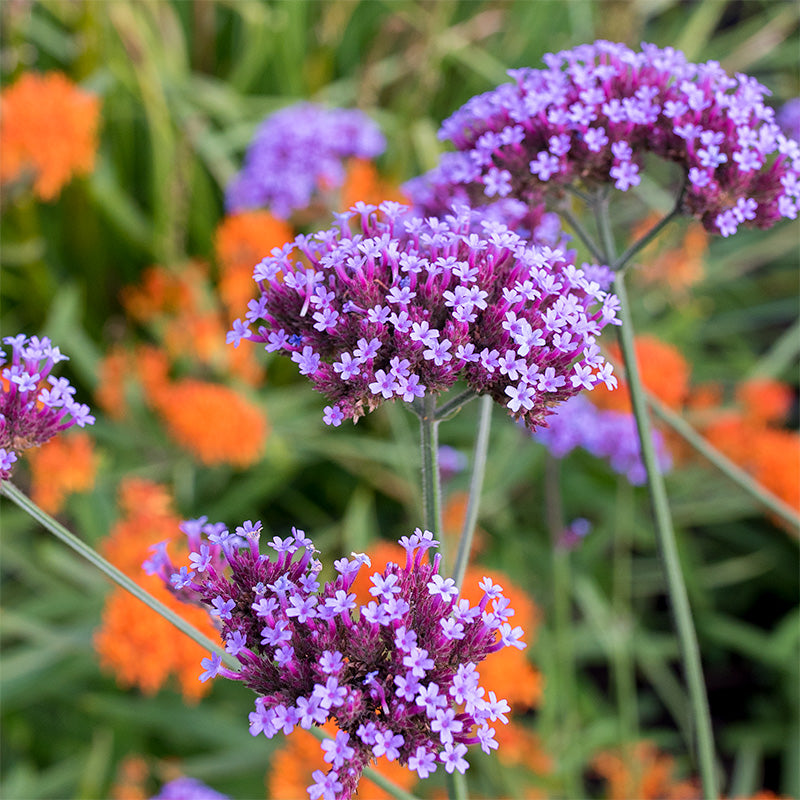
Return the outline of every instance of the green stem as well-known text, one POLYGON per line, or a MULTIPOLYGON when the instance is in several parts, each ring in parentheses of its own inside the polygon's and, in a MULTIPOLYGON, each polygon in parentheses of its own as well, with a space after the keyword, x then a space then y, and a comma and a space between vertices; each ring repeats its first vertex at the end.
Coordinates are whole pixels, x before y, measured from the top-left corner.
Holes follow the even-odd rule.
POLYGON ((624 477, 620 476, 617 482, 616 521, 614 542, 613 603, 615 621, 615 635, 613 645, 613 653, 616 697, 620 722, 621 741, 627 744, 638 739, 638 719, 635 668, 631 638, 633 633, 631 600, 632 544, 630 538, 632 528, 632 486, 624 477))
POLYGON ((441 495, 438 462, 438 421, 436 417, 435 396, 427 395, 423 398, 422 409, 420 416, 420 432, 424 525, 442 545, 441 538, 441 495))
POLYGON ((485 473, 493 399, 488 395, 484 395, 481 399, 478 429, 475 445, 473 461, 473 469, 471 478, 467 508, 452 576, 457 586, 462 584, 471 551, 473 537, 477 521, 480 498, 485 473))
POLYGON ((241 664, 218 645, 173 611, 150 594, 84 542, 69 531, 57 521, 41 509, 9 481, 1 481, 0 492, 25 511, 46 529, 60 540, 103 572, 106 576, 140 600, 202 647, 219 654, 227 667, 234 669, 240 668, 241 664))
MULTIPOLYGON (((626 251, 618 258, 616 259, 611 267, 616 272, 624 272, 632 258, 658 236, 663 229, 670 222, 681 213, 683 198, 685 190, 685 185, 681 191, 672 210, 659 220, 649 231, 636 241, 630 245, 626 251)), ((606 254, 613 253, 613 250, 606 249, 606 254)))
POLYGON ((794 536, 800 536, 800 516, 792 507, 763 487, 747 473, 709 443, 703 436, 698 433, 681 417, 648 393, 646 399, 648 404, 655 414, 697 451, 740 487, 789 525, 794 536))
POLYGON ((467 389, 460 393, 437 409, 435 416, 439 422, 453 415, 463 407, 468 402, 478 396, 473 389, 467 389))
POLYGON ((576 746, 576 724, 577 719, 574 653, 572 640, 571 591, 569 552, 561 542, 565 526, 563 518, 560 478, 560 462, 548 453, 545 457, 545 511, 547 526, 551 537, 553 597, 554 646, 556 654, 557 673, 552 676, 556 685, 561 722, 560 729, 560 751, 566 754, 564 771, 564 786, 567 798, 571 800, 584 796, 577 765, 579 761, 568 754, 568 750, 576 746))
POLYGON ((467 800, 468 795, 465 775, 455 771, 445 776, 446 780, 447 790, 449 800, 467 800))
POLYGON ((565 218, 578 237, 590 251, 592 255, 598 262, 603 263, 605 260, 603 255, 592 238, 582 225, 577 217, 567 208, 563 208, 559 210, 559 214, 565 218))
MULTIPOLYGON (((665 572, 681 653, 685 678, 688 687, 697 740, 696 747, 705 800, 717 800, 718 794, 711 718, 704 681, 699 649, 686 587, 683 577, 663 477, 658 466, 642 383, 635 357, 633 330, 629 303, 622 273, 617 273, 614 283, 614 291, 619 300, 622 325, 617 329, 624 361, 631 402, 638 429, 642 458, 646 470, 660 552, 665 572)), ((601 207, 597 216, 604 239, 610 241, 607 208, 601 207)))

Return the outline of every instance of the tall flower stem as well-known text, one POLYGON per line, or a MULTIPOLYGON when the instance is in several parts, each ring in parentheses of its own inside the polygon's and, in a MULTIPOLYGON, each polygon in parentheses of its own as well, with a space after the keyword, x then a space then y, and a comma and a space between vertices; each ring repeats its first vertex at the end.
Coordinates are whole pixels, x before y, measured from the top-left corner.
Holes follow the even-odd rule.
POLYGON ((436 417, 435 397, 427 394, 423 399, 420 414, 420 434, 423 508, 423 516, 425 528, 433 533, 435 538, 441 542, 441 494, 438 461, 438 421, 436 417))
POLYGON ((479 504, 485 473, 493 401, 490 395, 485 395, 481 398, 480 405, 478 431, 476 437, 467 508, 452 575, 456 585, 460 587, 467 567, 471 550, 473 537, 477 522, 479 504))
POLYGON ((237 669, 240 665, 238 661, 168 607, 155 598, 88 545, 41 509, 13 484, 9 481, 3 481, 0 485, 0 492, 26 512, 57 538, 99 569, 109 578, 145 604, 202 647, 219 654, 223 662, 232 669, 237 669))
MULTIPOLYGON (((644 390, 635 355, 632 319, 623 273, 617 272, 613 287, 620 303, 620 317, 622 324, 618 329, 619 341, 624 361, 631 402, 637 425, 643 462, 646 470, 655 523, 655 528, 672 608, 690 700, 696 737, 696 748, 704 795, 707 800, 716 800, 718 793, 711 719, 700 657, 700 652, 685 583, 681 569, 676 540, 663 477, 658 467, 644 390)), ((606 198, 593 206, 607 263, 615 264, 615 249, 606 198)))
MULTIPOLYGON (((426 394, 422 399, 422 406, 419 411, 422 477, 423 513, 425 528, 433 533, 443 550, 441 514, 441 498, 440 477, 438 463, 438 422, 435 396, 426 394)), ((466 800, 467 794, 465 776, 455 772, 447 775, 446 781, 449 800, 466 800)))
MULTIPOLYGON (((561 541, 565 527, 564 523, 560 482, 560 462, 548 452, 545 457, 545 516, 551 539, 552 567, 554 640, 557 668, 555 679, 561 723, 560 727, 562 752, 566 752, 576 741, 577 713, 574 653, 572 637, 570 565, 568 550, 561 541)), ((584 796, 575 758, 570 762, 564 770, 564 786, 568 800, 584 796)))
POLYGON ((632 485, 620 475, 617 482, 616 512, 613 559, 613 604, 615 623, 613 646, 613 659, 615 690, 619 716, 621 739, 626 747, 638 738, 638 720, 635 665, 633 657, 631 637, 633 632, 631 599, 632 549, 631 534, 633 529, 632 508, 632 485))

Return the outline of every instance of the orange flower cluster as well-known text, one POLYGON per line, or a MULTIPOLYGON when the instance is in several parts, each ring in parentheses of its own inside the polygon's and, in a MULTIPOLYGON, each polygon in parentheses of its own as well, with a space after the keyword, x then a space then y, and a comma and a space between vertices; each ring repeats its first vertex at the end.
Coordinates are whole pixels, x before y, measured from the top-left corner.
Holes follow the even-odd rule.
POLYGON ((737 408, 712 415, 703 432, 710 443, 749 473, 761 484, 800 513, 800 436, 798 432, 776 427, 786 418, 792 398, 791 388, 779 382, 764 380, 754 380, 741 383, 736 392, 737 408))
POLYGON ((258 210, 237 213, 225 218, 218 227, 215 234, 215 249, 219 272, 218 291, 227 311, 229 322, 244 315, 248 302, 256 296, 256 284, 252 276, 255 265, 275 247, 280 247, 293 238, 293 232, 287 223, 274 217, 267 211, 258 210))
POLYGON ((695 781, 677 781, 673 778, 674 758, 659 751, 652 742, 642 741, 632 745, 626 750, 601 752, 592 760, 592 767, 607 783, 605 797, 609 800, 629 800, 633 798, 640 800, 694 800, 700 797, 699 789, 695 781))
POLYGON ((266 416, 260 409, 240 394, 225 386, 192 379, 181 379, 166 388, 164 402, 160 403, 157 409, 173 439, 206 465, 228 464, 241 468, 251 466, 262 456, 268 432, 266 416))
MULTIPOLYGON (((651 336, 646 335, 635 338, 635 354, 643 385, 652 394, 668 407, 675 410, 679 409, 684 405, 689 393, 690 367, 678 349, 651 336)), ((601 409, 632 413, 626 383, 620 369, 616 369, 620 386, 611 392, 602 385, 596 385, 589 398, 601 409)), ((619 347, 612 343, 608 348, 611 360, 621 368, 623 362, 619 347)))
POLYGON ((96 96, 79 88, 64 74, 56 72, 42 74, 27 72, 0 93, 0 139, 3 157, 0 161, 0 182, 15 180, 29 172, 34 176, 33 191, 43 200, 52 200, 74 174, 88 174, 93 168, 97 148, 100 102, 96 96))
POLYGON ((87 432, 79 432, 55 437, 40 447, 26 452, 31 471, 31 496, 33 501, 51 515, 61 511, 69 494, 87 491, 94 486, 98 463, 93 441, 87 432))
POLYGON ((111 787, 110 794, 111 800, 147 800, 148 794, 145 790, 145 783, 149 776, 149 770, 146 760, 140 756, 126 756, 118 766, 114 782, 111 787))
POLYGON ((189 378, 171 380, 169 376, 169 362, 165 352, 154 347, 139 347, 132 353, 120 348, 112 349, 100 366, 100 388, 96 396, 99 404, 112 418, 121 419, 127 411, 126 382, 129 378, 139 382, 146 402, 163 421, 171 438, 206 465, 228 464, 241 468, 249 467, 262 457, 269 430, 266 413, 238 391, 225 385, 189 378))
POLYGON ((352 159, 348 165, 344 182, 340 191, 340 208, 349 208, 359 201, 376 205, 387 200, 409 204, 409 200, 396 186, 382 179, 373 162, 365 159, 352 159))
POLYGON ((237 349, 225 343, 228 324, 226 313, 218 304, 210 278, 208 265, 198 261, 191 261, 177 268, 170 269, 159 266, 153 266, 144 271, 139 285, 126 287, 121 293, 122 303, 131 318, 147 326, 158 341, 163 344, 172 362, 187 360, 212 369, 218 374, 234 376, 251 385, 256 385, 263 377, 263 369, 254 356, 254 348, 246 341, 237 349))
MULTIPOLYGON (((107 597, 101 627, 95 632, 94 645, 102 666, 115 674, 121 686, 137 687, 146 694, 155 694, 171 676, 176 676, 186 701, 196 701, 211 688, 198 680, 201 659, 207 654, 203 648, 179 632, 167 621, 120 587, 107 597)), ((216 640, 216 632, 207 613, 200 608, 187 606, 176 600, 164 587, 160 577, 146 575, 140 565, 150 556, 149 547, 160 540, 172 540, 179 536, 180 519, 172 510, 170 497, 163 486, 140 479, 127 479, 121 484, 119 501, 123 516, 116 524, 100 550, 110 561, 155 597, 211 638, 216 640)))
MULTIPOLYGON (((330 768, 330 764, 324 762, 320 742, 309 732, 297 728, 285 738, 285 744, 272 755, 271 768, 267 774, 266 779, 268 797, 274 800, 297 800, 308 796, 306 788, 311 782, 311 773, 319 768, 325 772, 330 768)), ((380 757, 371 765, 385 777, 402 788, 408 790, 417 782, 416 774, 402 766, 396 761, 389 761, 384 757, 380 757)), ((391 796, 366 777, 363 777, 358 786, 358 800, 390 800, 391 796)), ((333 737, 338 729, 331 722, 321 727, 333 737)))

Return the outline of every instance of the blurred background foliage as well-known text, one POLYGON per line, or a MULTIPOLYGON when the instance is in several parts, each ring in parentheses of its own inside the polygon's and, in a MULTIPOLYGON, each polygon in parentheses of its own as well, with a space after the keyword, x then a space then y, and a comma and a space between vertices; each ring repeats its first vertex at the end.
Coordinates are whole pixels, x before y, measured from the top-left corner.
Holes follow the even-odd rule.
MULTIPOLYGON (((772 89, 775 108, 799 94, 798 56, 800 12, 792 0, 537 0, 478 2, 474 0, 160 1, 6 0, 1 7, 0 71, 5 88, 27 71, 61 71, 101 100, 99 144, 93 171, 73 180, 50 202, 38 199, 24 180, 5 185, 2 200, 2 333, 48 334, 71 358, 67 371, 85 401, 102 393, 113 348, 165 347, 162 328, 131 315, 122 289, 142 285, 152 264, 175 276, 190 259, 212 265, 204 278, 211 294, 222 272, 217 233, 225 215, 222 197, 259 122, 270 112, 302 100, 363 109, 379 123, 389 143, 376 165, 383 181, 394 186, 434 166, 441 148, 435 134, 441 121, 470 97, 504 81, 507 68, 539 64, 544 53, 600 38, 681 48, 691 60, 718 59, 729 72, 747 72, 772 89)), ((686 706, 645 494, 582 451, 555 462, 496 409, 475 560, 504 573, 535 602, 539 624, 526 655, 543 677, 543 696, 515 716, 524 735, 516 764, 474 756, 473 792, 485 797, 565 797, 571 776, 580 775, 587 796, 662 797, 696 772, 689 758, 686 706), (553 547, 547 510, 566 520, 588 518, 593 532, 573 551, 553 547), (638 739, 654 742, 660 754, 633 758, 659 787, 648 789, 610 754, 638 739), (563 680, 565 655, 577 665, 574 686, 563 680), (547 474, 558 488, 560 509, 545 490, 547 474)), ((135 797, 175 774, 190 774, 237 798, 265 797, 271 755, 283 742, 250 738, 246 725, 252 699, 237 686, 218 682, 199 704, 187 703, 174 681, 150 695, 118 683, 113 669, 101 668, 92 643, 111 590, 104 579, 5 502, 2 508, 2 796, 10 799, 135 797)), ((271 535, 296 523, 331 557, 407 534, 419 521, 416 426, 402 406, 386 406, 354 428, 326 429, 321 422, 322 403, 288 362, 256 354, 268 377, 247 381, 228 364, 205 360, 189 349, 170 356, 170 379, 212 379, 239 390, 267 419, 266 445, 248 468, 209 461, 164 433, 172 394, 158 402, 138 363, 119 368, 139 377, 125 389, 123 419, 107 403, 92 432, 97 477, 58 506, 61 519, 96 547, 134 511, 119 507, 119 485, 132 477, 159 483, 178 518, 206 515, 233 525, 259 517, 271 535)), ((726 796, 743 798, 763 789, 799 796, 797 538, 707 463, 687 457, 667 477, 704 660, 726 796)), ((730 409, 742 380, 771 378, 789 386, 790 413, 778 423, 782 431, 797 424, 797 224, 693 244, 683 222, 647 255, 653 266, 634 278, 638 331, 655 335, 681 352, 695 389, 714 383, 718 404, 730 409)), ((477 409, 469 407, 441 428, 441 442, 470 456, 477 409)), ((462 471, 445 480, 450 532, 456 534, 468 478, 462 471)), ((53 477, 31 459, 16 480, 33 492, 53 477)), ((767 462, 777 471, 798 469, 794 440, 767 462)), ((671 205, 656 184, 646 184, 639 197, 652 212, 671 205)), ((621 224, 636 225, 639 207, 621 224)))

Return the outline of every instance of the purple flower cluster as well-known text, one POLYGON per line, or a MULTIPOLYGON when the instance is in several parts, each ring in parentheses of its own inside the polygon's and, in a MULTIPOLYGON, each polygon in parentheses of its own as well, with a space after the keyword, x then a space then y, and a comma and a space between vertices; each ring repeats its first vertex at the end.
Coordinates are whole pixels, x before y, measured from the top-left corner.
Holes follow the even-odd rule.
POLYGON ((383 572, 371 574, 370 602, 359 606, 351 587, 362 566, 370 566, 369 557, 360 553, 334 562, 337 577, 320 586, 321 565, 305 532, 294 529, 292 537, 272 539, 273 558, 259 553, 260 523, 245 522, 233 535, 222 525, 199 520, 182 523, 190 548, 190 565, 176 569, 160 544, 144 568, 163 577, 180 598, 202 602, 217 619, 226 650, 242 663, 239 673, 224 668, 217 653, 203 661, 202 681, 219 675, 241 681, 259 695, 250 718, 250 734, 272 736, 333 721, 340 728, 335 738, 321 743, 329 771, 315 770, 309 792, 311 800, 348 798, 355 792, 361 773, 374 756, 400 761, 424 779, 442 765, 447 773, 467 770, 467 745, 478 744, 487 752, 497 747, 491 722, 507 722, 508 703, 479 686, 478 662, 506 645, 523 649, 522 630, 507 621, 514 614, 500 587, 487 577, 479 584, 485 594, 477 607, 462 599, 453 580, 439 575, 440 556, 424 559, 426 551, 439 546, 430 533, 420 531, 399 540, 407 555, 405 565, 389 563, 383 572))
POLYGON ((682 166, 686 182, 683 211, 700 219, 708 231, 729 237, 740 225, 769 227, 782 217, 796 218, 800 188, 800 145, 779 130, 773 110, 763 102, 768 91, 754 79, 740 73, 730 78, 717 62, 689 63, 681 52, 644 43, 640 52, 603 40, 543 57, 547 68, 510 70, 513 81, 470 100, 443 123, 439 138, 452 140, 462 157, 448 168, 456 184, 480 183, 487 197, 515 197, 536 206, 546 190, 579 182, 588 188, 611 181, 622 192, 640 183, 645 154, 652 153, 682 166))
MULTIPOLYGON (((613 411, 600 410, 585 397, 579 394, 566 402, 548 419, 548 426, 538 429, 533 435, 535 440, 545 445, 555 457, 562 458, 577 447, 581 447, 596 457, 606 459, 615 472, 625 475, 632 485, 643 485, 646 481, 646 471, 641 459, 641 450, 635 420, 632 414, 613 411)), ((660 432, 653 430, 653 439, 660 471, 665 474, 671 467, 671 459, 660 432)))
POLYGON ((373 158, 385 150, 385 140, 377 125, 361 111, 354 109, 328 109, 308 102, 273 113, 260 126, 246 154, 243 169, 229 185, 226 192, 226 207, 231 212, 257 208, 267 208, 277 217, 288 218, 294 210, 308 207, 317 191, 340 187, 344 179, 343 161, 350 157, 373 158))
POLYGON ((188 777, 180 777, 163 785, 160 792, 150 800, 231 800, 226 796, 216 791, 196 779, 188 777))
POLYGON ((490 395, 533 430, 559 402, 599 382, 616 386, 611 365, 604 360, 595 341, 605 324, 616 324, 617 299, 592 278, 598 267, 577 268, 562 250, 531 245, 501 223, 487 221, 466 207, 457 207, 443 219, 410 216, 402 205, 386 202, 377 207, 361 203, 338 217, 339 226, 308 236, 301 235, 257 264, 253 275, 263 294, 250 304, 244 321, 236 320, 227 340, 237 345, 242 338, 264 343, 267 351, 286 353, 333 404, 325 408, 325 423, 338 426, 345 417, 355 420, 388 400, 399 398, 407 402, 446 391, 462 378, 473 392, 490 395))
POLYGON ((59 432, 76 424, 81 427, 95 423, 89 407, 74 400, 75 390, 65 378, 57 378, 50 374, 54 365, 68 358, 46 337, 27 337, 23 334, 11 337, 5 337, 2 342, 12 347, 11 360, 8 365, 5 351, 0 351, 0 364, 7 364, 2 370, 2 381, 0 385, 0 480, 9 478, 18 453, 28 448, 41 445, 59 432))
POLYGON ((414 213, 419 216, 444 217, 451 212, 454 204, 469 206, 487 221, 505 224, 509 228, 533 244, 555 247, 561 245, 563 238, 560 220, 556 214, 546 212, 544 203, 528 204, 514 197, 487 198, 483 185, 479 183, 461 183, 465 176, 462 170, 463 153, 443 153, 437 167, 425 174, 410 180, 403 185, 403 192, 411 201, 414 213))

